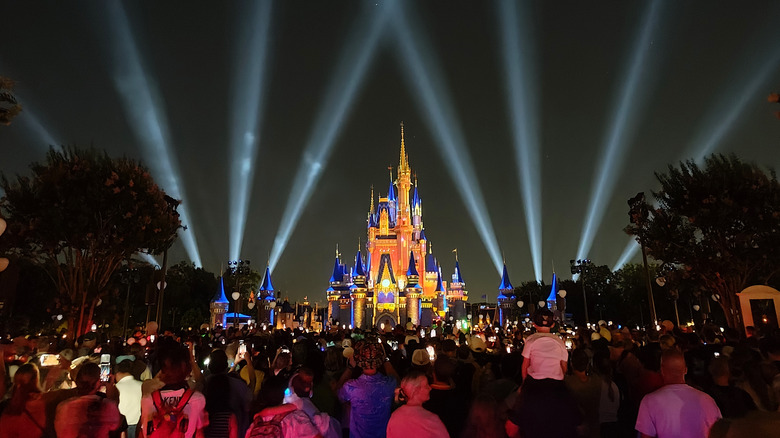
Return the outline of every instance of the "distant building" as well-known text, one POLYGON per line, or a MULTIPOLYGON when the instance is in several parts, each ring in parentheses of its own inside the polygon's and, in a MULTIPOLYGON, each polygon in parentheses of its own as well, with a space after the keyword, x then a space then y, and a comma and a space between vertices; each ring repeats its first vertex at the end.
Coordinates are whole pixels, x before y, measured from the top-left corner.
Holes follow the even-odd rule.
POLYGON ((409 322, 416 325, 429 326, 435 320, 449 314, 459 319, 465 317, 468 295, 456 256, 455 272, 449 285, 442 279, 441 268, 433 253, 430 241, 426 238, 422 215, 422 202, 419 196, 416 179, 412 187, 412 174, 405 148, 403 129, 401 124, 400 157, 396 181, 392 177, 386 197, 379 197, 375 208, 373 188, 367 222, 367 238, 365 261, 359 248, 352 264, 346 265, 337 251, 333 269, 326 295, 328 302, 328 320, 361 328, 377 327, 383 324, 388 327, 409 322))

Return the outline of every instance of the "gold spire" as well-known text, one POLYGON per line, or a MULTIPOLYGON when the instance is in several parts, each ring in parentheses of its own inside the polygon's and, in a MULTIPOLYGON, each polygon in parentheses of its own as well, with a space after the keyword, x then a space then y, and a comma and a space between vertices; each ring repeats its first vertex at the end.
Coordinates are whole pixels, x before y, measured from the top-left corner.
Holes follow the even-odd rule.
POLYGON ((409 170, 408 159, 405 149, 404 134, 404 125, 402 121, 400 126, 401 132, 401 146, 400 153, 399 166, 398 171, 399 175, 403 173, 409 173, 410 169, 409 170))
POLYGON ((374 212, 374 189, 372 184, 371 186, 371 190, 370 209, 370 213, 373 214, 374 212))
POLYGON ((337 259, 340 258, 339 247, 337 242, 336 247, 335 254, 337 259))

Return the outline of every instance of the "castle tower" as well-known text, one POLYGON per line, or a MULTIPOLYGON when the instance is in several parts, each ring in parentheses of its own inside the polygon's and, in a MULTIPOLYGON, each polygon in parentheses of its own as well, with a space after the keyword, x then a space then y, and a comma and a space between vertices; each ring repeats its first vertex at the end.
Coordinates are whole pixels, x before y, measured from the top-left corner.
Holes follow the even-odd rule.
POLYGON ((405 296, 406 304, 405 308, 406 312, 406 321, 409 321, 416 326, 420 324, 420 300, 422 288, 419 284, 419 275, 417 270, 413 251, 410 253, 409 264, 407 272, 406 298, 405 296))
POLYGON ((456 319, 461 319, 467 314, 466 307, 466 303, 468 299, 468 293, 462 276, 456 248, 455 253, 455 270, 452 276, 452 280, 446 296, 447 297, 448 313, 456 319))
POLYGON ((226 314, 228 310, 229 304, 224 291, 224 281, 222 277, 220 277, 220 287, 210 303, 210 326, 212 329, 217 326, 225 327, 226 323, 226 314))
POLYGON ((275 298, 275 293, 271 279, 270 268, 267 266, 261 285, 257 293, 258 322, 269 324, 272 328, 274 325, 274 308, 276 304, 275 298))
POLYGON ((506 264, 504 263, 501 283, 499 287, 499 293, 497 298, 499 310, 499 325, 504 326, 515 302, 514 288, 510 281, 507 269, 506 264))
POLYGON ((352 275, 352 284, 350 287, 350 291, 352 302, 354 306, 354 326, 362 329, 366 328, 366 281, 366 275, 360 251, 359 248, 355 260, 355 266, 352 275))

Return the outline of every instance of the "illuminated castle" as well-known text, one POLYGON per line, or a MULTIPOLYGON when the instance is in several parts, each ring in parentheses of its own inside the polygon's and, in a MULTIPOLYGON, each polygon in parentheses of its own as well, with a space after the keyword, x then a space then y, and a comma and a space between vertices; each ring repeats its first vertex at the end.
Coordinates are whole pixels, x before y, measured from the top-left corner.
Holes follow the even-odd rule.
POLYGON ((468 298, 456 254, 455 272, 449 285, 442 278, 440 266, 425 235, 422 216, 422 202, 418 194, 416 179, 412 188, 412 174, 405 149, 403 128, 401 124, 400 157, 396 181, 390 183, 387 195, 379 198, 375 208, 373 188, 367 222, 366 258, 358 248, 353 265, 343 263, 337 250, 329 287, 326 292, 328 301, 328 317, 330 321, 362 328, 383 325, 389 327, 410 322, 416 325, 429 326, 436 319, 450 315, 460 319, 466 315, 465 304, 468 298))

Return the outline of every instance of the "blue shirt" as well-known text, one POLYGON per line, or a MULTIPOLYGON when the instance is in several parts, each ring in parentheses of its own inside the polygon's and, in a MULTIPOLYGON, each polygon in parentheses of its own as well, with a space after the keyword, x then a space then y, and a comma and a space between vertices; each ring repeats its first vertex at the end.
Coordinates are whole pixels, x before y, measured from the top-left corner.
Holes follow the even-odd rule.
POLYGON ((350 380, 338 392, 339 400, 351 402, 350 423, 350 438, 378 438, 385 437, 387 426, 391 412, 391 406, 396 386, 396 379, 379 373, 372 375, 363 374, 358 379, 350 380))

